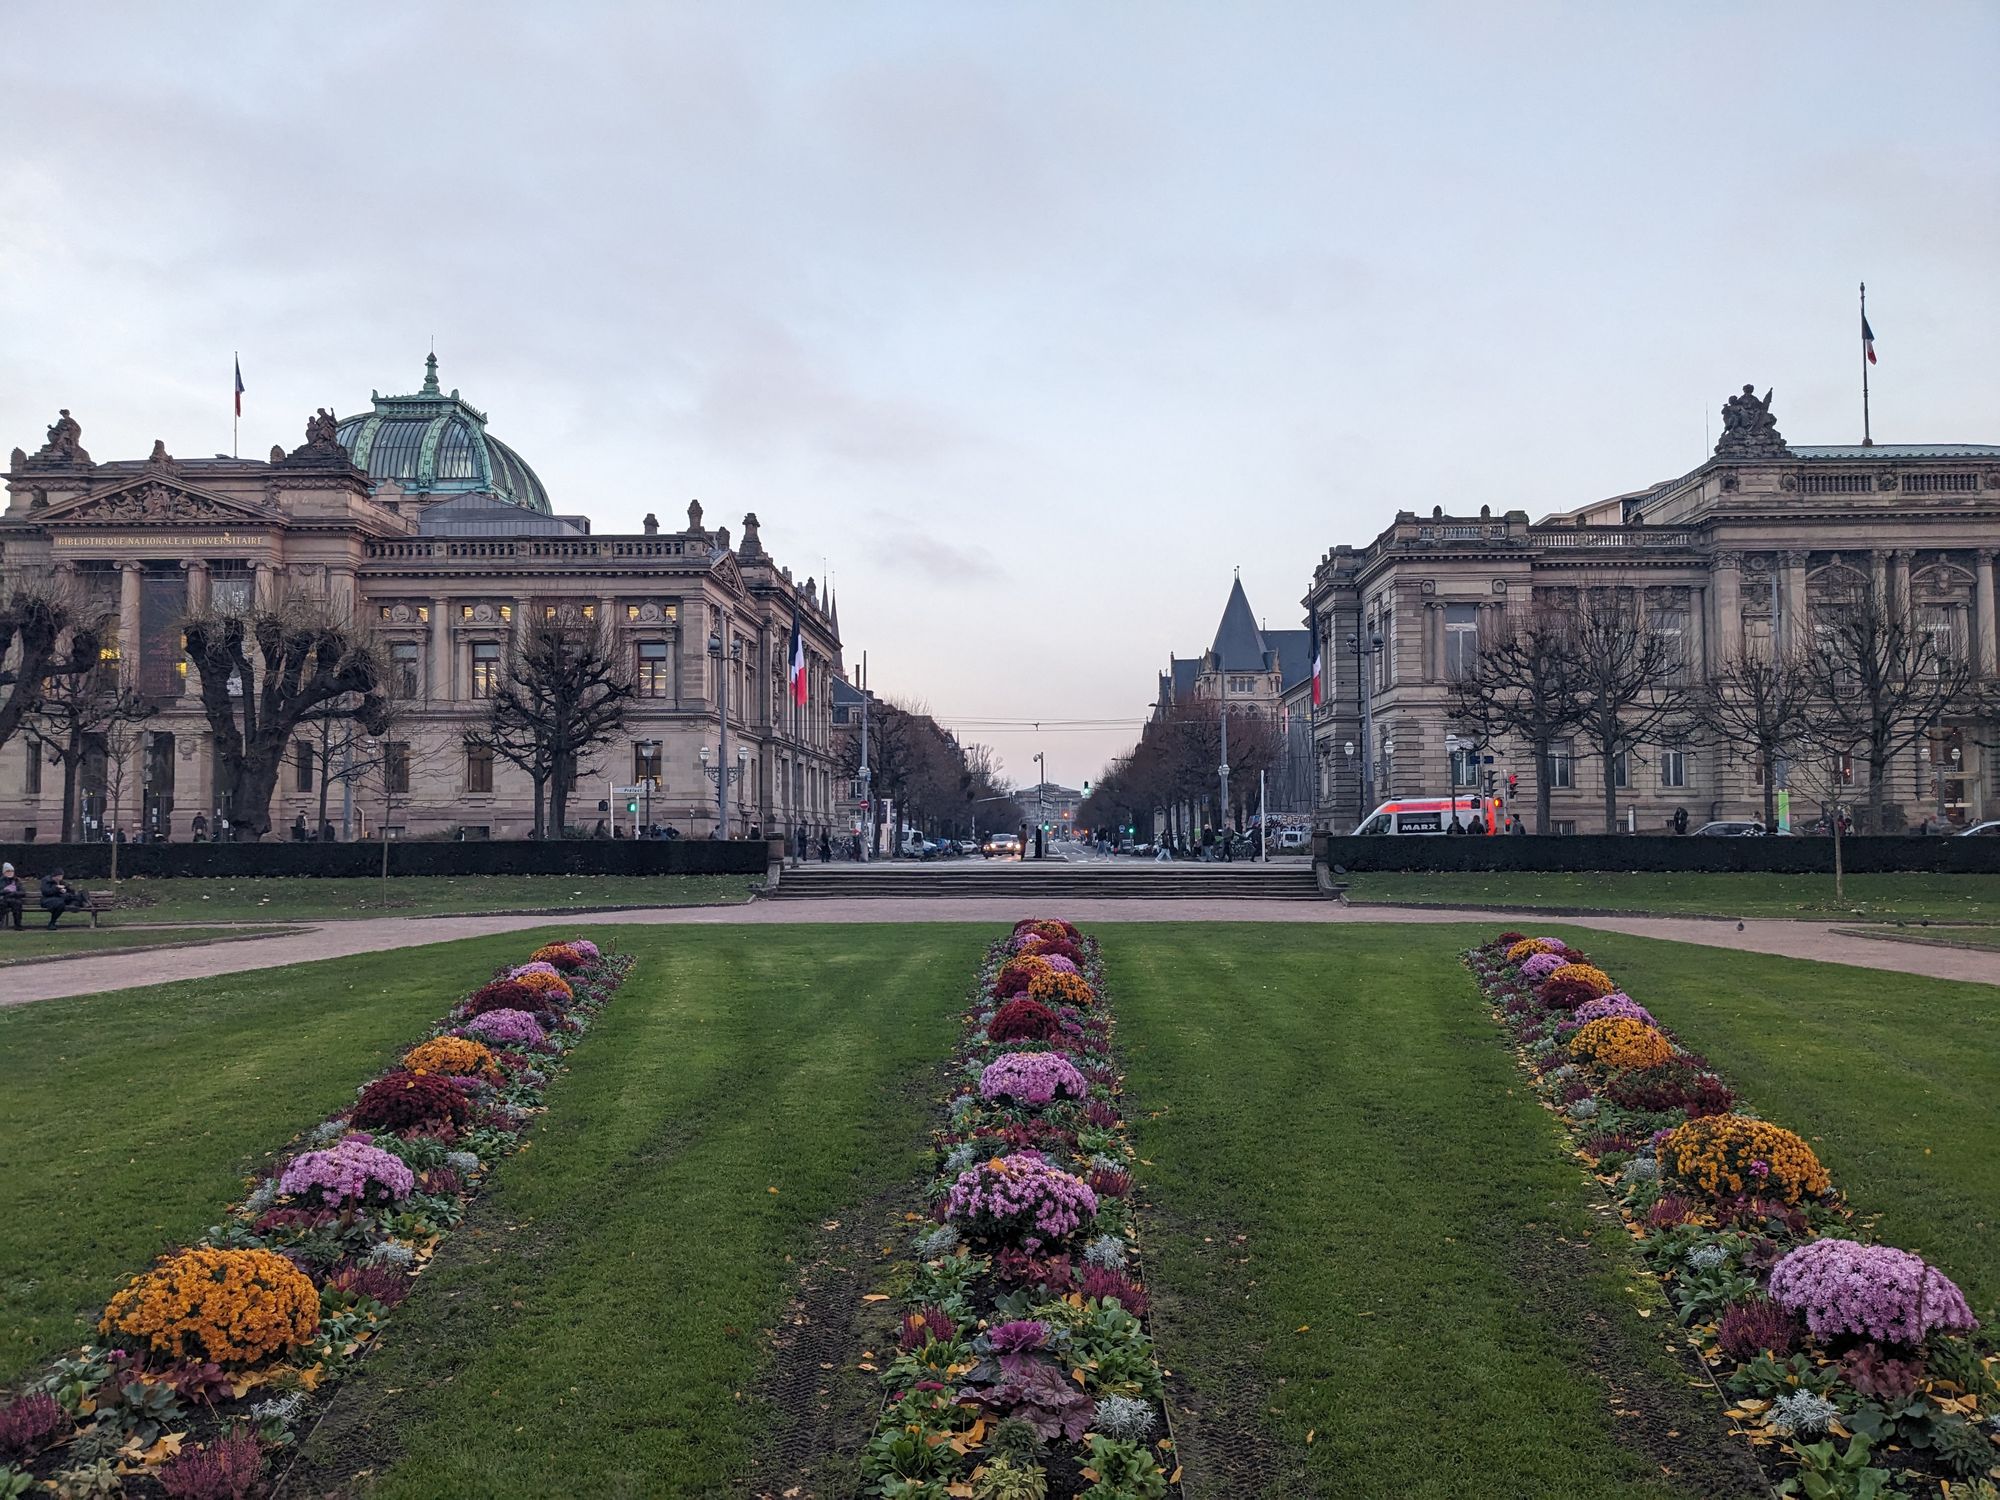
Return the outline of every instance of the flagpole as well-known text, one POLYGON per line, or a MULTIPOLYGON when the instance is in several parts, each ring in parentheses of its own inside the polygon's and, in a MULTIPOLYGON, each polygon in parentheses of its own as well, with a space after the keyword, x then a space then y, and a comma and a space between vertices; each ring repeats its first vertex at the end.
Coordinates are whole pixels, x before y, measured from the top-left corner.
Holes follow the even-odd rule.
POLYGON ((1864 281, 1860 285, 1860 305, 1863 333, 1861 369, 1863 379, 1864 433, 1863 447, 1872 447, 1872 435, 1870 421, 1867 348, 1866 290, 1864 281))
MULTIPOLYGON (((232 400, 232 458, 239 457, 240 401, 240 390, 233 389, 232 400)), ((233 387, 240 378, 240 351, 233 351, 235 374, 233 378, 233 387)))

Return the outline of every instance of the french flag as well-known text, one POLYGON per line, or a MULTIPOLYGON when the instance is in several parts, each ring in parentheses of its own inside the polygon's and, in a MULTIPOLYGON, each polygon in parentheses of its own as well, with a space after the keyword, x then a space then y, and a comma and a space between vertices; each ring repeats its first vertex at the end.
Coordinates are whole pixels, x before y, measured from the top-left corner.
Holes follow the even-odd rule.
POLYGON ((1864 312, 1862 318, 1862 333, 1865 357, 1870 365, 1878 363, 1874 345, 1874 335, 1864 312))
POLYGON ((240 418, 242 406, 242 397, 246 389, 240 367, 240 356, 235 361, 234 390, 235 416, 240 418))
POLYGON ((1321 706, 1323 699, 1323 683, 1321 645, 1316 615, 1313 621, 1313 634, 1314 640, 1311 676, 1311 702, 1314 707, 1321 706))
POLYGON ((807 662, 798 612, 795 606, 793 618, 790 647, 790 686, 791 696, 795 704, 802 707, 806 705, 808 698, 808 685, 807 662))

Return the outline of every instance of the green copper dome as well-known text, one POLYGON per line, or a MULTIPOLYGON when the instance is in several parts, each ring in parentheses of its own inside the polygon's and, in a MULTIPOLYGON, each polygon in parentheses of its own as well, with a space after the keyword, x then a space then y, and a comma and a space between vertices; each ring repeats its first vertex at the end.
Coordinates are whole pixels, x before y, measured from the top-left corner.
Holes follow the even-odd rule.
POLYGON ((445 395, 438 385, 436 356, 427 356, 425 381, 416 395, 373 397, 373 412, 340 419, 336 435, 354 462, 377 485, 393 480, 409 495, 447 497, 471 493, 492 495, 505 502, 544 515, 552 513, 547 491, 532 469, 513 450, 486 431, 486 416, 463 401, 456 389, 445 395))

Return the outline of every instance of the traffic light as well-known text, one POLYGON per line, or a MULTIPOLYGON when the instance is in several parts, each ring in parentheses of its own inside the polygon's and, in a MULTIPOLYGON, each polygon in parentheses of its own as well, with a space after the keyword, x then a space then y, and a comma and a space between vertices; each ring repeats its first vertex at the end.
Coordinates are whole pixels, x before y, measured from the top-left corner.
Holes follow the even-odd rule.
POLYGON ((632 799, 627 802, 625 810, 631 814, 636 814, 638 810, 638 803, 637 799, 632 799))
POLYGON ((1507 779, 1508 792, 1510 796, 1514 795, 1518 790, 1518 773, 1509 771, 1507 779))

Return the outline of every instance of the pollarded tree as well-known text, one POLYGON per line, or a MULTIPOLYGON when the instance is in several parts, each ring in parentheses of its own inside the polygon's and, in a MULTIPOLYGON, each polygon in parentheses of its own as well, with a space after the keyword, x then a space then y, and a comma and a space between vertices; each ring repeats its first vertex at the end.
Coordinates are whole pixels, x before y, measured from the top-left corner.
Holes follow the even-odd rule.
POLYGON ((605 628, 573 605, 542 606, 540 616, 517 629, 487 700, 486 725, 463 736, 467 748, 483 748, 526 771, 535 785, 536 833, 561 837, 566 827, 568 795, 578 770, 590 751, 621 733, 635 687, 605 628), (548 813, 546 826, 541 813, 546 790, 548 813))
POLYGON ((102 619, 88 616, 61 590, 16 589, 0 613, 0 701, 0 745, 4 745, 41 704, 50 682, 93 671, 98 665, 102 619))
POLYGON ((1803 661, 1793 652, 1768 657, 1748 653, 1721 661, 1694 703, 1695 718, 1714 741, 1745 751, 1759 767, 1763 792, 1765 828, 1777 827, 1777 767, 1803 750, 1802 739, 1809 723, 1810 685, 1803 661))
POLYGON ((1478 659, 1451 681, 1450 718, 1482 744, 1506 735, 1527 744, 1533 756, 1536 770, 1536 833, 1546 833, 1550 826, 1552 746, 1577 730, 1580 724, 1574 613, 1538 604, 1505 618, 1491 640, 1481 640, 1478 659))
POLYGON ((1567 633, 1576 728, 1599 761, 1605 834, 1617 833, 1617 763, 1645 745, 1680 737, 1692 721, 1693 696, 1687 685, 1676 639, 1655 629, 1630 592, 1621 589, 1588 590, 1571 609, 1567 633))
POLYGON ((277 604, 190 618, 185 628, 186 650, 199 681, 201 702, 218 750, 218 790, 225 796, 232 838, 257 840, 270 831, 270 803, 297 727, 315 714, 348 714, 373 733, 384 720, 380 651, 317 600, 286 600, 277 604))
POLYGON ((40 703, 26 723, 31 752, 62 768, 61 840, 68 843, 77 836, 78 792, 82 768, 93 751, 106 752, 107 737, 114 726, 138 724, 154 716, 157 706, 148 698, 119 686, 115 664, 105 664, 94 670, 52 677, 45 684, 40 703))
POLYGON ((1970 687, 1972 668, 1951 642, 1914 620, 1902 601, 1881 599, 1870 583, 1860 582, 1818 599, 1810 616, 1812 639, 1803 656, 1804 676, 1811 696, 1815 740, 1865 755, 1868 767, 1867 799, 1869 832, 1888 832, 1888 775, 1897 757, 1921 742, 1970 687))

